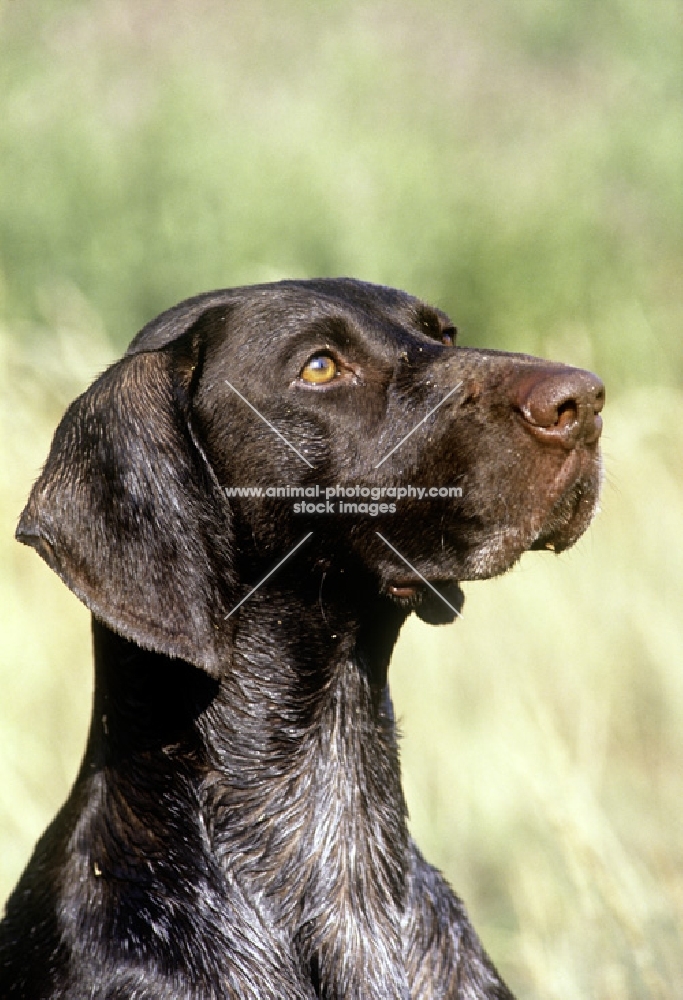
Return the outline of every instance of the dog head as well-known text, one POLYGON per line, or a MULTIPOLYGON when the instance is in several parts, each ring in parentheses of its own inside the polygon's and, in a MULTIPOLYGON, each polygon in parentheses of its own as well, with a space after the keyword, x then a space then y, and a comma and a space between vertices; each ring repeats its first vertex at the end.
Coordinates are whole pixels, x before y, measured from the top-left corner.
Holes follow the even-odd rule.
POLYGON ((503 573, 529 548, 566 549, 586 530, 598 496, 601 383, 593 374, 515 354, 459 348, 448 316, 401 292, 343 278, 229 290, 198 296, 164 313, 138 333, 124 358, 110 367, 68 410, 56 432, 49 456, 20 520, 17 537, 33 546, 104 624, 143 647, 182 658, 218 676, 227 651, 226 617, 259 579, 311 531, 314 536, 300 572, 354 568, 372 590, 405 607, 416 606, 428 621, 449 620, 462 602, 457 582, 503 573), (261 490, 261 497, 234 494, 248 488, 261 490), (446 599, 440 603, 429 590, 431 585, 446 599))

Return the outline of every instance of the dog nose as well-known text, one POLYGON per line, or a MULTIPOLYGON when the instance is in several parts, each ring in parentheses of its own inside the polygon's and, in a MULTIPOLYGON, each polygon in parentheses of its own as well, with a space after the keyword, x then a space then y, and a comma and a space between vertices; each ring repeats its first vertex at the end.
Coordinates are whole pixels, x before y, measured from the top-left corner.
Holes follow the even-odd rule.
POLYGON ((516 380, 513 390, 513 403, 524 419, 526 428, 540 440, 572 448, 579 444, 594 444, 599 439, 602 428, 602 419, 600 413, 604 404, 605 392, 603 382, 591 372, 571 367, 543 366, 526 372, 516 380))

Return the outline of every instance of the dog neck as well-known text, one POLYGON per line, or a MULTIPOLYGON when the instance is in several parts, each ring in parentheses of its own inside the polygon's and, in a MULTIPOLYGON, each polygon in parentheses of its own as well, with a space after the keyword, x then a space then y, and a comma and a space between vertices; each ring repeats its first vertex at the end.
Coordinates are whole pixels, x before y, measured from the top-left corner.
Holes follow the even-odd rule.
POLYGON ((211 840, 227 875, 249 887, 284 933, 293 933, 292 945, 324 996, 403 996, 400 924, 405 902, 408 855, 408 835, 393 715, 386 678, 391 651, 406 613, 386 599, 361 594, 335 601, 330 589, 323 604, 314 588, 309 594, 275 593, 250 602, 235 625, 232 663, 224 676, 219 694, 200 721, 214 762, 204 790, 211 840))

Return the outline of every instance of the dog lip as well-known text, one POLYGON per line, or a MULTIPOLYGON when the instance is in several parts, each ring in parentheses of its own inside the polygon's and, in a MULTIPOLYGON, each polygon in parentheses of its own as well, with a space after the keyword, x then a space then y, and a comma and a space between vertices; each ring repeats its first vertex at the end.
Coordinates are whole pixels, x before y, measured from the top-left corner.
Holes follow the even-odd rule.
POLYGON ((594 460, 590 456, 576 453, 573 462, 569 462, 558 478, 563 488, 556 490, 554 503, 547 512, 542 526, 529 546, 529 550, 540 551, 547 550, 558 554, 573 544, 583 533, 592 519, 597 506, 597 491, 592 483, 595 477, 594 460))
POLYGON ((393 584, 389 584, 387 588, 388 592, 393 596, 405 599, 415 597, 422 585, 418 583, 413 583, 406 581, 402 581, 393 584))
POLYGON ((403 599, 408 599, 426 595, 429 590, 429 586, 435 587, 444 586, 455 582, 451 577, 441 578, 428 580, 412 580, 410 579, 400 580, 387 584, 386 590, 391 596, 403 599))

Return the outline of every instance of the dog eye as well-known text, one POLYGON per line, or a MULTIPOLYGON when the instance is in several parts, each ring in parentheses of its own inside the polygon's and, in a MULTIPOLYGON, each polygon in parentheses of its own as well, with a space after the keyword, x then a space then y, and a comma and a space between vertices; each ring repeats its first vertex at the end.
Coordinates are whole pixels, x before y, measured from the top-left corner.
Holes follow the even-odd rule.
POLYGON ((300 373, 300 377, 304 382, 314 385, 324 384, 330 382, 339 375, 339 369, 334 359, 329 354, 317 354, 310 358, 305 365, 300 373))

